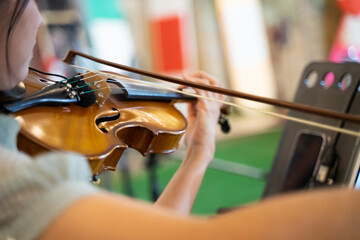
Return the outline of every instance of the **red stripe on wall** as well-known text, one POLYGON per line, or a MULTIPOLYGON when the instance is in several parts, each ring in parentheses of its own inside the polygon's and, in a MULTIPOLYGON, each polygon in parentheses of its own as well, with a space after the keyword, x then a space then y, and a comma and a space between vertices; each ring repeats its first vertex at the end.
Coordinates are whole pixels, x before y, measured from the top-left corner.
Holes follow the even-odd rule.
POLYGON ((183 72, 185 68, 184 46, 182 32, 182 21, 181 16, 175 15, 168 17, 150 20, 150 30, 152 43, 154 70, 158 72, 165 72, 169 73, 176 72, 183 72))

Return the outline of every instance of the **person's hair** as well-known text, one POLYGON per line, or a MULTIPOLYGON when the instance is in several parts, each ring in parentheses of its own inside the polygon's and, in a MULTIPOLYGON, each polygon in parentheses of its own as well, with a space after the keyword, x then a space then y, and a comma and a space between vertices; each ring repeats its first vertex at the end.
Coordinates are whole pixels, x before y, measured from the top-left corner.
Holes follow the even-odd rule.
MULTIPOLYGON (((11 34, 12 34, 14 30, 16 25, 24 11, 29 1, 30 0, 17 0, 9 22, 7 30, 5 30, 6 32, 5 54, 6 58, 6 62, 8 71, 10 71, 9 53, 9 49, 11 34)), ((0 6, 4 7, 3 5, 10 2, 10 0, 0 0, 0 6)))

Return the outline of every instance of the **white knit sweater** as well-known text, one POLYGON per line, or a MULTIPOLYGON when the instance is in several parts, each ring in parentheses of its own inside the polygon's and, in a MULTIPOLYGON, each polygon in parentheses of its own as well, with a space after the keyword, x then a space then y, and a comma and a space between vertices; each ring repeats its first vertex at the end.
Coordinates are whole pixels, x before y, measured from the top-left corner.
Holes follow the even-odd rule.
POLYGON ((17 151, 16 144, 16 137, 19 129, 19 125, 13 117, 0 114, 0 239, 34 239, 38 237, 59 214, 76 201, 85 196, 99 192, 90 182, 91 172, 88 164, 85 158, 75 154, 55 153, 47 153, 33 158, 23 153, 17 151))

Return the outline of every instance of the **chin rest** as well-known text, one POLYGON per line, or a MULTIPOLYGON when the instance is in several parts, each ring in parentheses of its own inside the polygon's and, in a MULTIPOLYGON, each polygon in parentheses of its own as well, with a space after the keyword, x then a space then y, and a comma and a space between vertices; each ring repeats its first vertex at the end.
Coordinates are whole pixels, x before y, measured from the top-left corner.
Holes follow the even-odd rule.
POLYGON ((20 99, 21 98, 25 95, 26 90, 25 85, 24 83, 20 82, 19 84, 10 90, 4 91, 0 91, 0 103, 10 102, 16 100, 20 99))

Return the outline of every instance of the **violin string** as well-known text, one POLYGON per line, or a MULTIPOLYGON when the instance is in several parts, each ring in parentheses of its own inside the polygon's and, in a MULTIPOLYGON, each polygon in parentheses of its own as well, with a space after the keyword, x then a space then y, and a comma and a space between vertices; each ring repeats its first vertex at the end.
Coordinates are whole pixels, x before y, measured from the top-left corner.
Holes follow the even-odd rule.
POLYGON ((113 74, 107 73, 103 73, 99 71, 86 69, 86 68, 74 65, 69 65, 73 67, 81 69, 94 72, 113 78, 120 81, 120 79, 144 85, 150 86, 167 90, 179 93, 186 95, 204 99, 215 101, 227 105, 237 108, 242 109, 253 111, 272 116, 295 122, 305 124, 307 125, 342 133, 353 136, 360 137, 360 132, 355 131, 347 129, 337 127, 326 124, 316 122, 308 120, 298 118, 294 117, 269 111, 263 110, 258 109, 229 102, 200 95, 179 90, 164 86, 159 86, 159 85, 142 80, 139 80, 121 76, 117 76, 113 74))
MULTIPOLYGON (((83 79, 76 80, 72 82, 69 82, 69 84, 78 82, 79 81, 84 80, 86 82, 85 80, 91 78, 95 76, 103 76, 104 74, 102 73, 100 74, 93 71, 88 70, 88 72, 79 74, 76 76, 80 76, 80 77, 84 76, 90 72, 90 73, 94 73, 94 75, 82 78, 83 79)), ((103 79, 101 80, 95 81, 91 83, 81 86, 77 86, 78 89, 81 88, 88 86, 90 86, 107 80, 103 79)), ((129 82, 131 83, 126 83, 130 86, 142 86, 145 84, 141 83, 135 83, 129 82)), ((117 86, 117 88, 119 88, 123 90, 129 90, 129 88, 128 88, 117 86)), ((72 78, 67 78, 69 79, 61 80, 64 81, 69 80, 72 78)), ((90 91, 86 92, 89 93, 90 93, 90 91)), ((117 80, 119 79, 114 79, 117 80)), ((140 81, 142 80, 137 80, 140 81)))
MULTIPOLYGON (((102 76, 105 74, 101 73, 101 74, 89 70, 88 72, 79 74, 76 76, 83 76, 89 73, 94 73, 94 75, 86 77, 83 78, 72 82, 70 82, 70 84, 73 83, 83 80, 86 82, 85 80, 91 78, 95 76, 102 76)), ((102 82, 106 81, 106 79, 100 79, 102 80, 95 81, 91 83, 85 84, 87 85, 77 86, 78 89, 81 88, 88 86, 89 86, 102 82)), ((135 86, 142 86, 145 84, 139 83, 135 83, 129 82, 131 83, 127 83, 128 85, 135 86)), ((117 86, 117 88, 119 88, 123 90, 129 90, 129 88, 128 88, 117 86)), ((86 92, 89 93, 90 93, 90 91, 86 92)), ((117 80, 119 79, 114 79, 117 80)), ((137 80, 140 81, 142 80, 137 80)), ((71 79, 70 77, 69 79, 71 79)))
MULTIPOLYGON (((77 75, 79 76, 83 76, 89 73, 94 73, 94 75, 86 77, 85 77, 81 80, 84 80, 86 82, 85 80, 91 78, 95 76, 104 76, 103 72, 102 74, 101 72, 100 74, 93 71, 88 70, 88 72, 77 75)), ((102 82, 106 82, 106 79, 100 79, 102 80, 95 81, 82 86, 77 86, 78 89, 81 88, 88 86, 89 86, 102 82)), ((144 86, 143 85, 145 84, 135 83, 128 83, 128 85, 144 86)), ((119 88, 123 90, 129 90, 129 88, 126 88, 122 86, 117 86, 117 88, 119 88)), ((88 91, 86 92, 82 92, 82 94, 86 93, 90 93, 94 91, 88 91)), ((103 88, 100 89, 106 89, 107 87, 103 88)), ((117 80, 119 79, 114 79, 117 80)), ((79 79, 78 81, 80 81, 79 79)))
POLYGON ((108 89, 108 87, 105 87, 101 88, 93 89, 91 90, 79 93, 81 95, 93 92, 102 90, 103 89, 108 89))
POLYGON ((97 86, 98 83, 102 82, 106 82, 106 79, 102 79, 102 80, 95 81, 82 86, 79 86, 77 87, 78 89, 81 88, 93 85, 97 86))
MULTIPOLYGON (((82 81, 86 82, 87 84, 80 86, 76 86, 77 89, 79 89, 96 84, 102 82, 106 81, 106 79, 103 79, 89 83, 87 83, 88 82, 84 80, 91 78, 95 76, 101 76, 103 75, 98 73, 92 72, 90 73, 94 73, 94 75, 86 77, 84 77, 87 73, 78 74, 77 77, 83 77, 83 78, 76 80, 73 81, 68 83, 69 84, 75 83, 81 81, 82 81)), ((97 91, 99 90, 108 88, 109 87, 105 87, 103 88, 91 91, 89 90, 90 91, 81 92, 80 95, 81 95, 97 91)), ((73 78, 69 78, 62 80, 58 82, 58 83, 72 79, 73 78)))
POLYGON ((68 78, 58 81, 57 84, 59 84, 65 81, 71 80, 73 77, 69 78, 68 78))
MULTIPOLYGON (((57 83, 61 83, 65 81, 70 81, 68 80, 75 79, 77 77, 81 77, 87 74, 88 73, 81 73, 83 74, 79 74, 74 77, 68 78, 58 81, 57 82, 57 83)), ((78 82, 82 80, 84 80, 92 77, 94 76, 88 76, 90 77, 86 77, 84 78, 75 80, 71 82, 68 82, 68 84, 70 84, 78 82)), ((95 75, 100 75, 97 73, 95 73, 95 75)))
POLYGON ((94 82, 84 85, 80 86, 77 86, 77 89, 83 88, 89 86, 93 85, 96 83, 94 82))

